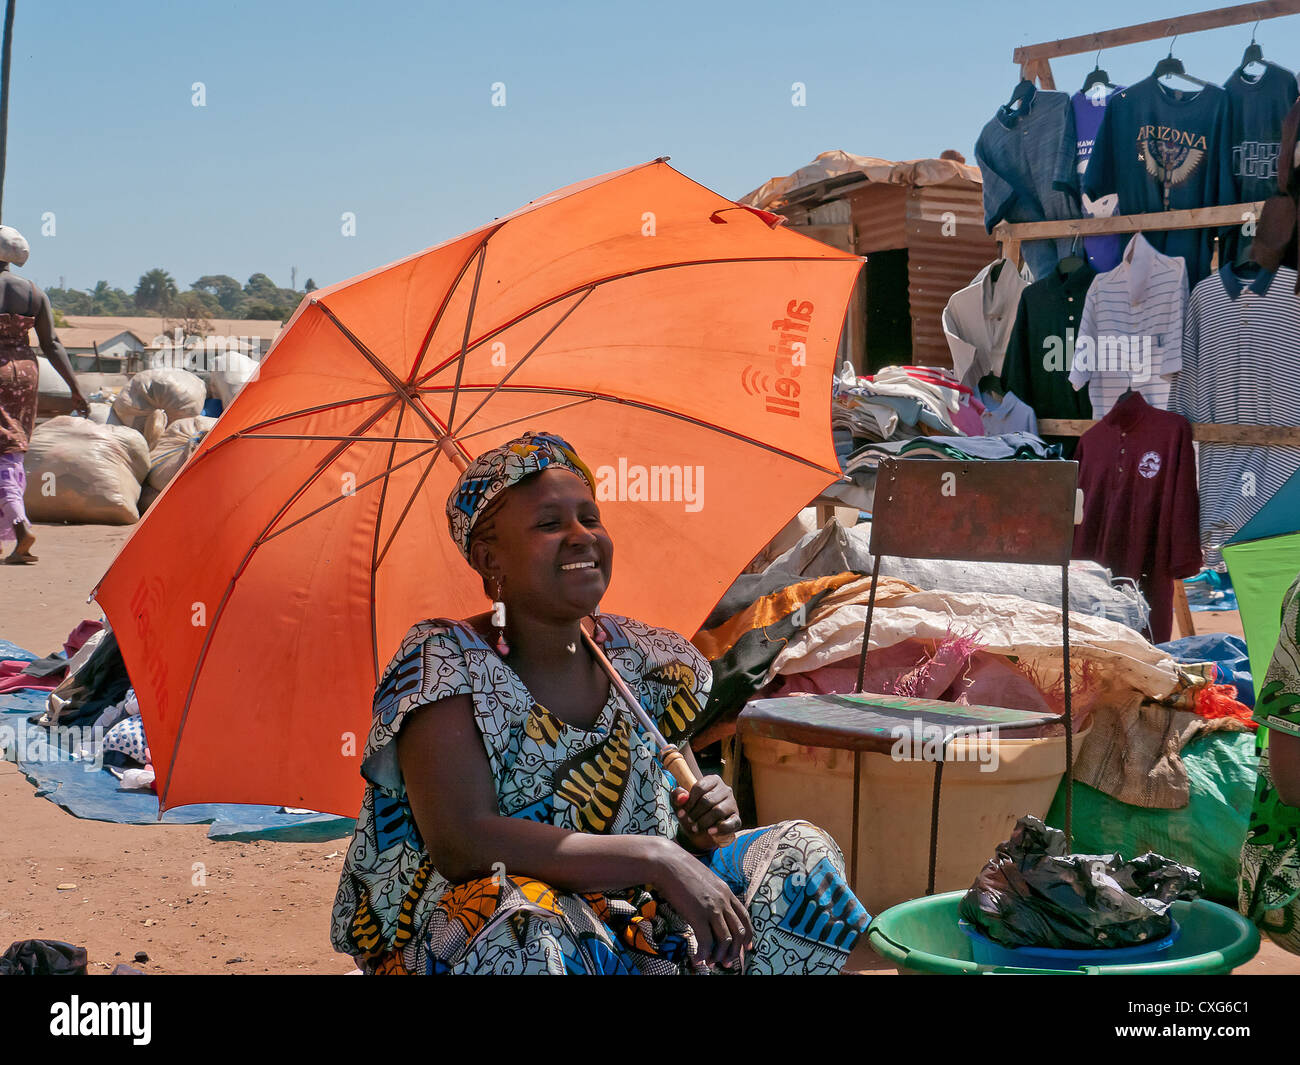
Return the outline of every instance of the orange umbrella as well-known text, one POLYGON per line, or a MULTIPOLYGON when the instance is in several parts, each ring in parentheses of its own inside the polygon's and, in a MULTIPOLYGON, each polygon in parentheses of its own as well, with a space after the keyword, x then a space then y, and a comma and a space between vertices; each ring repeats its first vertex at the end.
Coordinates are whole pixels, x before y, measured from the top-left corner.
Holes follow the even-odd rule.
POLYGON ((617 554, 604 609, 692 634, 736 574, 793 514, 839 476, 830 429, 830 389, 838 336, 861 259, 771 225, 773 219, 729 202, 658 161, 568 186, 482 228, 370 273, 315 292, 303 301, 251 380, 146 515, 93 593, 111 621, 138 697, 155 765, 161 809, 203 801, 280 804, 355 815, 364 792, 359 767, 377 677, 413 622, 432 616, 461 617, 487 608, 482 587, 447 535, 444 504, 465 461, 530 429, 567 437, 597 477, 596 493, 617 554))

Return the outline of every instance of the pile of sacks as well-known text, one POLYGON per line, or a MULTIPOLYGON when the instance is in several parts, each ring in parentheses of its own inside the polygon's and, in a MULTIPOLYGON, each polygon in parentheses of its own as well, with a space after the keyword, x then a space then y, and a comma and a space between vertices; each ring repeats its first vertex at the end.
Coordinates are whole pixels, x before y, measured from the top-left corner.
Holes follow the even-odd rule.
POLYGON ((114 398, 111 405, 91 402, 91 417, 59 416, 37 427, 32 436, 24 461, 28 483, 24 501, 30 519, 39 523, 55 521, 102 524, 133 524, 190 457, 216 420, 201 415, 208 388, 197 375, 181 369, 159 368, 137 373, 114 398))

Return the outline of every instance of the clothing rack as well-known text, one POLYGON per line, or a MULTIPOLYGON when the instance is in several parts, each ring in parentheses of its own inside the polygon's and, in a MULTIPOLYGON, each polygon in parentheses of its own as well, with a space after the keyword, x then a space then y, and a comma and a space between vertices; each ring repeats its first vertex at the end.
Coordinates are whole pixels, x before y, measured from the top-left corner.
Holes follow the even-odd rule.
POLYGON ((1149 22, 1087 35, 1015 48, 1012 60, 1020 66, 1022 78, 1038 81, 1042 88, 1052 90, 1056 88, 1050 65, 1050 59, 1079 54, 1097 52, 1125 45, 1266 20, 1272 18, 1300 13, 1300 0, 1264 0, 1205 11, 1171 19, 1149 22))
MULTIPOLYGON (((1300 13, 1300 0, 1262 0, 1090 34, 1015 48, 1012 59, 1020 67, 1022 79, 1037 80, 1043 89, 1056 89, 1050 63, 1052 58, 1103 51, 1116 47, 1275 18, 1300 13)), ((1027 240, 1154 231, 1236 226, 1259 220, 1264 203, 1258 202, 1151 213, 1028 223, 999 223, 991 232, 1000 245, 1002 257, 1021 265, 1021 244, 1027 240)), ((1272 445, 1300 446, 1300 428, 1192 422, 1193 440, 1261 446, 1272 445)), ((1095 424, 1095 420, 1047 420, 1039 421, 1040 433, 1059 436, 1080 436, 1095 424)))
MULTIPOLYGON (((1050 59, 1095 52, 1122 46, 1300 13, 1300 0, 1263 0, 1059 40, 1014 48, 1012 61, 1019 65, 1022 79, 1035 81, 1046 90, 1056 90, 1050 59)), ((1021 265, 1021 245, 1026 240, 1166 230, 1237 226, 1259 220, 1263 205, 1259 202, 1142 214, 1017 224, 1003 222, 994 227, 993 235, 999 243, 1002 257, 1021 265)), ((1300 447, 1300 428, 1214 423, 1191 423, 1195 441, 1300 447)), ((1056 436, 1080 436, 1097 423, 1093 420, 1040 419, 1039 433, 1056 436)), ((1183 582, 1175 582, 1175 618, 1185 636, 1196 633, 1183 582)))

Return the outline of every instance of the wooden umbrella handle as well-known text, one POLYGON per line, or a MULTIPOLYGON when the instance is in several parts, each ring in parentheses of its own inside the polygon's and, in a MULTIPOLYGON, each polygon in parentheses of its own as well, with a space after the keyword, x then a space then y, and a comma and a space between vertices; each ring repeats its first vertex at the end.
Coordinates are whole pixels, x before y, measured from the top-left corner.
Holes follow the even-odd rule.
MULTIPOLYGON (((648 717, 626 682, 609 661, 599 644, 586 629, 582 628, 583 637, 601 667, 607 674, 634 717, 648 717)), ((676 747, 668 745, 657 750, 659 760, 678 786, 689 792, 698 781, 686 759, 676 747)), ((724 846, 733 842, 736 837, 734 833, 720 832, 712 837, 717 846, 724 846)))

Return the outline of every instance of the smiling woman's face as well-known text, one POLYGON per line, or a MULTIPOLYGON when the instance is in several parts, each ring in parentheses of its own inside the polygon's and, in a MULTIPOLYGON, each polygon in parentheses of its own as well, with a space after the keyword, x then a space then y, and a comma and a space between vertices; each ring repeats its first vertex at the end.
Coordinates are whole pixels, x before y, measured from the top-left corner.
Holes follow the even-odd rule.
POLYGON ((566 469, 550 469, 529 478, 503 493, 501 506, 490 519, 492 534, 474 541, 470 552, 474 567, 494 585, 498 576, 503 583, 503 598, 519 612, 554 621, 573 621, 596 610, 612 576, 613 542, 601 522, 599 509, 584 481, 566 469))

